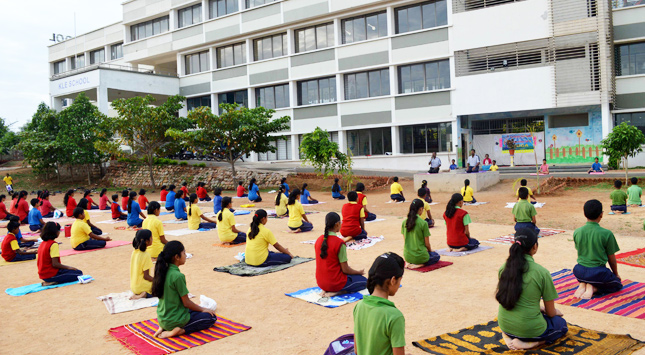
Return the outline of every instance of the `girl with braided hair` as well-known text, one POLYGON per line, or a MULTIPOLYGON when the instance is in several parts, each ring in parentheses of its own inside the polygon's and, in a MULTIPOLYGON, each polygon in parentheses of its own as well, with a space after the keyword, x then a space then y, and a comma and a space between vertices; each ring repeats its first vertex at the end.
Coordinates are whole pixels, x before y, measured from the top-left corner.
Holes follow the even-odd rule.
POLYGON ((272 266, 290 263, 293 256, 288 249, 280 245, 271 231, 265 226, 268 221, 267 213, 264 209, 260 209, 255 212, 251 225, 247 233, 245 256, 245 261, 248 265, 260 267, 272 266), (274 246, 280 253, 273 252, 268 250, 269 244, 274 246))

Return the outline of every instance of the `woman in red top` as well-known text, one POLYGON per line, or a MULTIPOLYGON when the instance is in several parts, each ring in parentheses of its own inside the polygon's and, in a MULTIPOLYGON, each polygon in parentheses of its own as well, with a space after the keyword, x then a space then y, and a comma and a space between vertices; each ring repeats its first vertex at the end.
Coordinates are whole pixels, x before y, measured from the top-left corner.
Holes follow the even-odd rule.
POLYGON ((66 216, 69 217, 73 217, 73 210, 76 208, 77 204, 76 200, 73 198, 74 190, 70 189, 71 190, 68 190, 64 196, 63 200, 64 204, 66 207, 66 216))
POLYGON ((209 196, 206 189, 205 188, 205 183, 203 182, 199 182, 198 185, 196 192, 197 195, 200 201, 205 201, 209 202, 212 200, 209 196))
POLYGON ((88 209, 99 209, 99 206, 95 203, 91 197, 91 190, 86 190, 83 196, 83 198, 87 199, 88 201, 88 209))
POLYGON ((165 204, 167 193, 168 195, 167 187, 166 185, 162 185, 161 187, 160 196, 160 202, 164 202, 165 204))
POLYGON ((347 255, 345 242, 336 235, 341 230, 341 218, 336 212, 331 212, 326 215, 324 235, 320 236, 315 243, 316 261, 316 278, 318 286, 323 290, 321 297, 332 297, 340 294, 357 292, 366 288, 367 284, 367 280, 363 275, 365 270, 356 270, 351 268, 347 262, 347 255))
POLYGON ((123 190, 121 196, 121 207, 123 211, 125 211, 127 210, 127 206, 129 199, 129 192, 126 188, 126 190, 123 190))
POLYGON ((103 188, 100 193, 99 198, 99 209, 102 210, 110 210, 110 208, 109 204, 110 204, 108 195, 107 194, 107 189, 105 188, 103 188))
POLYGON ((28 196, 28 192, 23 190, 24 191, 21 191, 15 204, 16 212, 22 224, 28 224, 28 216, 30 208, 29 209, 29 204, 26 200, 27 196, 28 196))
POLYGON ((83 275, 83 272, 73 267, 61 264, 59 248, 58 243, 54 241, 60 234, 60 224, 53 222, 47 222, 42 229, 41 237, 43 241, 38 248, 37 257, 38 274, 43 281, 41 286, 51 286, 49 285, 68 283, 78 281, 78 276, 83 275))
POLYGON ((146 210, 149 202, 146 196, 145 197, 146 191, 145 189, 140 189, 139 194, 137 201, 140 206, 140 207, 142 210, 146 210))
POLYGON ((4 201, 6 198, 7 197, 3 194, 4 195, 0 195, 0 219, 5 220, 10 220, 10 218, 14 216, 8 212, 5 204, 4 201))
POLYGON ((56 209, 54 208, 49 200, 50 195, 48 191, 45 191, 41 196, 42 200, 42 204, 39 208, 43 218, 52 218, 56 209))
POLYGON ((459 193, 454 193, 446 206, 446 210, 443 216, 446 222, 447 232, 447 243, 451 251, 465 251, 478 248, 479 244, 478 239, 470 238, 469 225, 472 222, 468 212, 462 209, 464 201, 463 200, 463 196, 459 193))
POLYGON ((340 232, 343 237, 345 242, 348 242, 352 240, 358 240, 365 239, 367 235, 364 224, 365 218, 365 214, 363 206, 358 204, 357 201, 358 196, 355 191, 351 191, 346 195, 349 202, 342 207, 342 214, 343 218, 342 225, 340 232))

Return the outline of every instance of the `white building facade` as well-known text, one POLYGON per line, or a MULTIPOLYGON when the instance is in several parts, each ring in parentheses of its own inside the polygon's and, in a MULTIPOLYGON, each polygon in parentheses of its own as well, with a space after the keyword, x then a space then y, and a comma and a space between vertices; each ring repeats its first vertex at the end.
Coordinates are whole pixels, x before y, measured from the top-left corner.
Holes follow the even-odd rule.
MULTIPOLYGON (((52 107, 60 111, 80 92, 85 92, 105 114, 112 114, 109 103, 115 99, 150 94, 161 102, 171 95, 180 94, 187 97, 185 113, 196 106, 208 106, 216 112, 220 103, 236 103, 249 107, 262 106, 276 110, 276 117, 291 116, 291 124, 285 140, 276 140, 277 153, 254 154, 250 160, 269 161, 298 160, 300 137, 318 127, 328 130, 343 152, 352 152, 356 168, 399 170, 426 170, 431 152, 437 152, 446 169, 454 158, 460 166, 468 150, 475 147, 481 157, 487 153, 501 165, 511 161, 503 142, 513 134, 525 137, 533 129, 533 145, 539 158, 545 157, 551 164, 587 163, 600 154, 598 146, 616 123, 629 122, 645 130, 645 7, 636 0, 603 1, 599 0, 457 0, 410 1, 354 0, 131 0, 123 3, 123 21, 49 47, 52 107)), ((519 154, 516 163, 534 164, 534 154, 519 154)))

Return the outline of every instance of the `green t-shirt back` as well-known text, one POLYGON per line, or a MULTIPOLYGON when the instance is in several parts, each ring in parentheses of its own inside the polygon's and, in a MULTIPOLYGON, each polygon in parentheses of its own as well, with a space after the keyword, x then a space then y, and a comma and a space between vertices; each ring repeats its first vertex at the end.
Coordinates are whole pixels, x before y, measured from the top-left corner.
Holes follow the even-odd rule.
POLYGON ((389 355, 393 354, 392 348, 404 347, 406 345, 405 338, 405 320, 402 312, 395 307, 394 303, 381 297, 371 296, 365 296, 355 307, 353 312, 354 318, 354 328, 356 353, 362 355, 389 355))
POLYGON ((641 205, 642 203, 641 199, 642 193, 642 188, 636 185, 631 185, 627 190, 628 197, 628 201, 627 204, 632 205, 641 205))
POLYGON ((537 215, 537 212, 534 206, 527 200, 522 199, 515 204, 512 211, 514 215, 517 222, 519 223, 532 222, 532 217, 537 215))
POLYGON ((626 192, 622 190, 614 190, 610 195, 610 197, 612 201, 612 205, 626 205, 627 203, 628 196, 626 192))
POLYGON ((406 226, 407 218, 403 221, 401 233, 404 235, 404 258, 408 263, 415 264, 425 264, 430 258, 428 251, 425 245, 425 238, 430 236, 428 225, 426 221, 417 215, 416 218, 415 226, 412 231, 408 232, 406 226))
POLYGON ((576 249, 578 253, 577 263, 586 267, 594 267, 605 266, 608 261, 608 255, 612 255, 620 250, 614 235, 610 230, 600 227, 598 223, 588 221, 585 225, 575 230, 573 236, 576 249))
POLYGON ((189 311, 183 304, 181 298, 189 293, 186 284, 185 275, 181 273, 176 265, 172 264, 169 266, 164 285, 164 292, 163 297, 159 299, 157 311, 158 320, 161 328, 168 331, 178 327, 182 327, 186 325, 190 319, 189 311))

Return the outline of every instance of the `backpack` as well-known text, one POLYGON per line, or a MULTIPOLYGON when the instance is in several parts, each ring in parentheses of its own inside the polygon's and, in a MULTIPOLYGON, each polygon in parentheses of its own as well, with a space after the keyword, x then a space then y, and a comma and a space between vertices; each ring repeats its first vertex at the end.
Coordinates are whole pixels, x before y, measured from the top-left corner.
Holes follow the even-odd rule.
POLYGON ((331 342, 329 346, 323 355, 355 355, 354 348, 354 334, 347 334, 342 336, 331 342))

